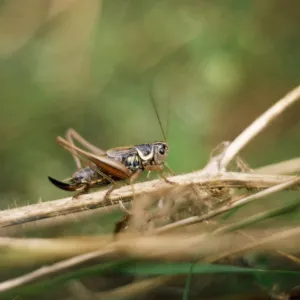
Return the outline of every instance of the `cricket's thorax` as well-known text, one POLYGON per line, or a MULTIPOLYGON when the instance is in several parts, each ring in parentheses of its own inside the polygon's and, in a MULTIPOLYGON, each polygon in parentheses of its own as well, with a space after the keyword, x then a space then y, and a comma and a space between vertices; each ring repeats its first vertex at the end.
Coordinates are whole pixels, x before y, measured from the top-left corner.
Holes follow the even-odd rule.
POLYGON ((141 144, 136 146, 135 145, 133 153, 128 154, 124 159, 122 163, 129 169, 133 171, 135 171, 139 169, 144 170, 144 167, 152 163, 154 155, 154 147, 150 144, 141 144))
POLYGON ((135 171, 139 169, 143 169, 143 167, 142 163, 138 154, 131 154, 129 155, 123 159, 122 163, 130 170, 133 171, 135 171))
POLYGON ((167 156, 168 150, 168 145, 164 142, 156 142, 149 144, 139 144, 127 149, 119 149, 112 151, 108 152, 108 157, 109 157, 120 162, 129 170, 133 172, 138 170, 142 170, 147 169, 148 166, 158 166, 163 165, 167 156))
POLYGON ((141 144, 133 147, 130 151, 126 152, 120 152, 120 155, 116 156, 116 154, 113 158, 119 161, 123 164, 130 170, 134 172, 140 169, 144 170, 145 166, 146 166, 153 163, 154 153, 154 148, 152 144, 141 144))

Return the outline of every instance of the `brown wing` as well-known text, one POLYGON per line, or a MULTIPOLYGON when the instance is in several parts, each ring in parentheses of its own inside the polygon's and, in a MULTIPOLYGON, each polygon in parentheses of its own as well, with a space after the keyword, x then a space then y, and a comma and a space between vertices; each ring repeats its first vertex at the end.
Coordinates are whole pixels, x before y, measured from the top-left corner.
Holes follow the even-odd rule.
POLYGON ((57 142, 63 147, 69 151, 77 156, 86 158, 87 159, 92 162, 101 169, 105 174, 110 175, 117 177, 121 179, 126 179, 130 177, 131 173, 131 171, 129 170, 120 162, 110 158, 105 155, 102 156, 91 153, 81 149, 80 148, 76 146, 71 144, 61 137, 57 137, 57 142))

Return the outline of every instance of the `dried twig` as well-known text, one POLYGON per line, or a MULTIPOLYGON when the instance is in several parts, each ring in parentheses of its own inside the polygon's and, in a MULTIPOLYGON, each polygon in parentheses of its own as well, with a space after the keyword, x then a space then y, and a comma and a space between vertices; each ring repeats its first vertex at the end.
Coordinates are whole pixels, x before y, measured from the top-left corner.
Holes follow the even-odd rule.
POLYGON ((291 105, 300 99, 300 85, 290 92, 283 98, 277 102, 270 108, 258 118, 239 135, 228 147, 225 151, 220 163, 221 170, 225 170, 227 166, 232 160, 240 151, 243 148, 257 135, 273 121, 277 117, 285 110, 291 105))
MULTIPOLYGON (((79 212, 71 213, 64 215, 59 215, 47 218, 37 219, 37 221, 24 223, 20 222, 17 224, 0 228, 0 236, 14 236, 23 235, 28 232, 41 231, 46 232, 47 229, 55 228, 59 231, 62 227, 66 228, 70 223, 71 225, 83 223, 86 220, 92 218, 96 216, 100 218, 103 215, 112 214, 112 213, 120 211, 120 204, 115 204, 109 206, 101 207, 94 209, 87 210, 83 210, 79 212)), ((124 204, 125 208, 129 208, 130 204, 129 202, 124 204)))
MULTIPOLYGON (((18 234, 20 229, 22 233, 37 229, 42 230, 45 228, 57 227, 58 228, 65 225, 69 223, 80 222, 84 221, 86 219, 96 215, 108 214, 116 211, 120 211, 120 207, 119 203, 114 205, 106 206, 93 209, 79 211, 75 211, 74 213, 59 214, 55 216, 47 218, 39 218, 39 216, 36 217, 37 222, 28 222, 24 224, 22 221, 15 220, 17 224, 0 228, 0 233, 3 237, 3 235, 10 236, 18 234)), ((279 174, 293 174, 300 171, 300 158, 293 158, 295 159, 287 160, 282 162, 261 167, 252 171, 257 174, 273 174, 271 175, 279 174)), ((129 209, 130 203, 124 203, 125 207, 129 209)), ((34 204, 31 208, 38 209, 34 204)), ((48 208, 43 206, 45 210, 48 208)), ((21 210, 24 208, 20 208, 21 210)), ((1 217, 1 211, 0 214, 1 217)))
MULTIPOLYGON (((63 199, 45 202, 3 211, 0 212, 0 227, 15 225, 47 218, 96 208, 107 205, 104 201, 106 190, 80 196, 80 199, 75 200, 70 197, 63 199)), ((168 178, 180 186, 187 186, 191 184, 199 184, 203 186, 212 188, 217 187, 227 187, 244 188, 242 187, 264 189, 274 185, 282 183, 295 178, 294 176, 282 176, 239 173, 230 172, 219 174, 208 174, 202 171, 198 171, 182 175, 175 176, 168 178)), ((169 189, 174 187, 162 180, 154 180, 135 184, 134 190, 136 196, 156 192, 160 190, 169 189)), ((110 195, 110 200, 115 203, 121 199, 125 202, 132 198, 132 189, 128 185, 115 190, 110 195)), ((299 188, 296 185, 290 188, 299 188)))

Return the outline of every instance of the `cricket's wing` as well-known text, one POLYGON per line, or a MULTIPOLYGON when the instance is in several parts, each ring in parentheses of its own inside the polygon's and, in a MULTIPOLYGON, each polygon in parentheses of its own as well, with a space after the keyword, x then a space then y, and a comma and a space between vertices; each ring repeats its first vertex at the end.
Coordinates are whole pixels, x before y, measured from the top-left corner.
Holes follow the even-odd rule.
POLYGON ((114 176, 120 179, 126 179, 130 177, 131 173, 131 171, 125 167, 122 163, 109 157, 105 155, 96 155, 87 151, 83 150, 80 148, 76 146, 71 144, 67 141, 61 137, 57 137, 57 141, 59 145, 60 145, 66 149, 73 154, 81 158, 85 158, 92 162, 98 167, 106 174, 109 175, 114 176))
POLYGON ((123 147, 119 147, 110 149, 106 151, 107 155, 107 156, 111 157, 120 161, 122 160, 122 157, 132 155, 130 154, 134 154, 137 152, 135 147, 133 146, 127 146, 123 147))

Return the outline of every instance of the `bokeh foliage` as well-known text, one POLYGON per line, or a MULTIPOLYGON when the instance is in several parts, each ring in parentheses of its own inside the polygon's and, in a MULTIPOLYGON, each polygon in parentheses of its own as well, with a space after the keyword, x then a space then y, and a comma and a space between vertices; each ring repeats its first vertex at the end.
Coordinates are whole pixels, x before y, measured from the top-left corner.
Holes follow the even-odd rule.
MULTIPOLYGON (((72 1, 7 0, 0 2, 0 41, 1 139, 0 152, 2 164, 0 187, 2 208, 66 196, 47 181, 48 174, 62 180, 67 177, 76 169, 71 156, 55 143, 55 136, 64 134, 67 128, 73 127, 93 143, 105 148, 163 139, 149 98, 151 87, 163 122, 168 129, 168 140, 170 147, 169 165, 178 173, 195 170, 204 165, 212 149, 223 140, 231 140, 257 116, 299 82, 300 76, 300 35, 299 30, 300 4, 295 1, 193 1, 136 1, 100 1, 96 0, 72 1)), ((249 146, 243 156, 253 167, 286 159, 299 155, 299 104, 286 113, 249 146)))

